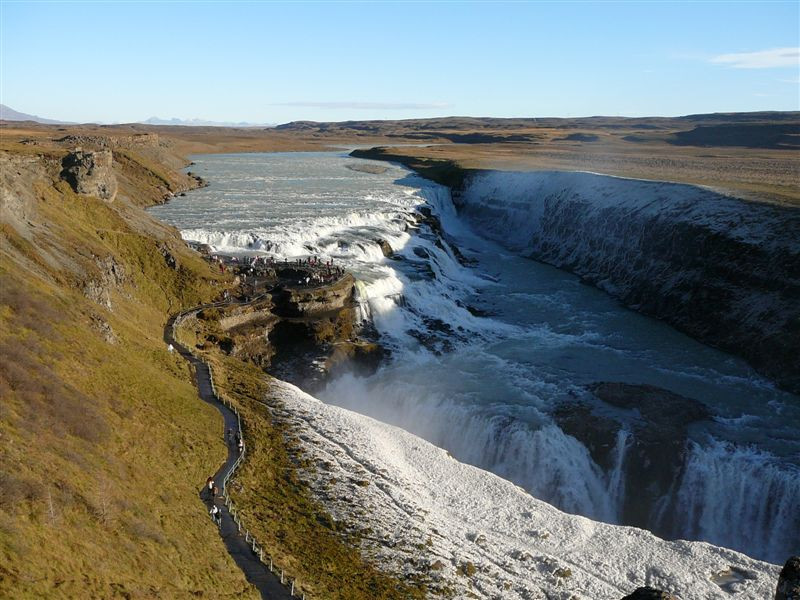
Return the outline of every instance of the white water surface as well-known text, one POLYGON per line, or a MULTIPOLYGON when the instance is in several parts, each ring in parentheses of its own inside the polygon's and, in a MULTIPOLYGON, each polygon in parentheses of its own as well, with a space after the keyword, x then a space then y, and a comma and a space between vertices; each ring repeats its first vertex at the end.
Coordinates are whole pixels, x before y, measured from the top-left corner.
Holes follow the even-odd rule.
MULTIPOLYGON (((775 563, 800 550, 800 403, 795 396, 781 392, 738 359, 698 343, 659 322, 625 309, 604 293, 582 284, 572 275, 522 257, 485 237, 456 215, 447 190, 394 165, 380 175, 349 170, 346 165, 361 162, 336 152, 197 156, 192 169, 211 184, 151 210, 159 218, 180 228, 184 238, 208 243, 219 251, 287 257, 315 255, 342 263, 358 277, 362 317, 372 321, 393 358, 371 378, 340 377, 319 394, 320 399, 404 428, 451 452, 458 459, 498 474, 562 510, 615 524, 619 518, 628 436, 618 434, 614 468, 607 473, 594 463, 585 447, 555 426, 549 412, 560 402, 587 398, 584 385, 600 380, 657 385, 704 402, 716 416, 714 421, 692 427, 688 468, 670 498, 664 498, 677 522, 673 536, 711 541, 775 563), (440 216, 448 239, 474 264, 460 265, 450 248, 425 227, 409 230, 413 212, 424 204, 440 216), (396 257, 385 259, 376 240, 388 240, 396 257)), ((513 220, 505 224, 513 240, 513 220)))

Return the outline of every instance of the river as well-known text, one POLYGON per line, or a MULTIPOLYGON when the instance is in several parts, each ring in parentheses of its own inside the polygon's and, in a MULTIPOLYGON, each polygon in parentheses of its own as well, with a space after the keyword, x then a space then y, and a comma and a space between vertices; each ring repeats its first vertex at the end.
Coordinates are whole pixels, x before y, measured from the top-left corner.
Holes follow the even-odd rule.
POLYGON ((320 399, 395 424, 450 451, 458 459, 497 473, 563 510, 618 524, 625 495, 623 472, 631 439, 623 426, 616 439, 614 466, 603 471, 580 441, 562 432, 552 417, 554 407, 577 400, 592 401, 584 386, 601 380, 655 385, 703 402, 715 417, 690 427, 684 470, 661 505, 652 509, 652 529, 669 520, 669 537, 706 540, 777 564, 800 549, 800 398, 779 390, 741 360, 690 339, 665 324, 622 307, 615 300, 568 273, 517 255, 487 238, 456 213, 447 190, 397 166, 354 159, 341 152, 199 155, 191 169, 211 184, 149 211, 156 217, 178 227, 185 239, 207 243, 220 252, 293 257, 315 255, 345 265, 357 278, 361 317, 373 324, 392 357, 371 377, 340 376, 317 394, 320 399), (446 243, 430 227, 408 228, 413 214, 424 205, 440 218, 446 243), (385 258, 378 241, 390 243, 394 256, 385 258), (352 169, 365 164, 378 165, 371 173, 352 169), (466 260, 459 260, 452 248, 458 248, 466 260))

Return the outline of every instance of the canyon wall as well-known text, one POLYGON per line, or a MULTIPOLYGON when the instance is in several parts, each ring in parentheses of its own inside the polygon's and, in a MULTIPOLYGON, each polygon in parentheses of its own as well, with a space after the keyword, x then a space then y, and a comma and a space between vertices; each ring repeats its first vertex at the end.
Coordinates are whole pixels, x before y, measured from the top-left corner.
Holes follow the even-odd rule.
POLYGON ((734 198, 708 189, 682 184, 626 179, 580 172, 510 172, 476 171, 468 174, 459 190, 454 190, 453 199, 460 213, 487 235, 510 249, 574 273, 617 298, 630 308, 663 320, 700 341, 746 358, 752 366, 790 391, 800 392, 800 247, 800 213, 796 209, 734 198))

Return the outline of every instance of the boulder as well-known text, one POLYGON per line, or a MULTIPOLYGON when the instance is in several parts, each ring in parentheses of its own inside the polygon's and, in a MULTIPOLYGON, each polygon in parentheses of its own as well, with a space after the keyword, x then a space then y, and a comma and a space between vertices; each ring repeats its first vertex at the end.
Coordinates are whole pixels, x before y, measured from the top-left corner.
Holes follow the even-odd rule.
POLYGON ((391 257, 393 254, 393 250, 390 244, 385 240, 378 238, 374 240, 380 247, 382 252, 385 257, 391 257))
POLYGON ((114 200, 118 187, 117 181, 112 168, 113 158, 111 150, 84 151, 79 148, 68 154, 62 161, 61 178, 68 182, 76 193, 90 195, 110 202, 114 200))
POLYGON ((775 596, 775 600, 800 600, 800 556, 793 556, 788 559, 780 573, 776 592, 775 596))

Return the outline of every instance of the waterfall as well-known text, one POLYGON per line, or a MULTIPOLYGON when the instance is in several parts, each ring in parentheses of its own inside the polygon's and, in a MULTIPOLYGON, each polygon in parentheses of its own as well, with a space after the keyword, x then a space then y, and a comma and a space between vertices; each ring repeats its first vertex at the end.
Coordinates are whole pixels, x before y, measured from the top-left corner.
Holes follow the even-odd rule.
POLYGON ((677 536, 702 540, 744 551, 753 556, 780 563, 788 556, 800 552, 800 472, 788 466, 778 465, 773 457, 766 453, 721 442, 714 441, 706 447, 692 442, 683 478, 676 497, 676 513, 684 516, 679 521, 677 536))
POLYGON ((615 447, 612 454, 613 460, 613 465, 607 476, 608 481, 607 490, 610 505, 614 507, 616 512, 616 522, 619 522, 621 514, 621 509, 623 505, 625 496, 625 463, 626 453, 632 440, 630 433, 624 429, 620 429, 617 433, 617 437, 615 447))

